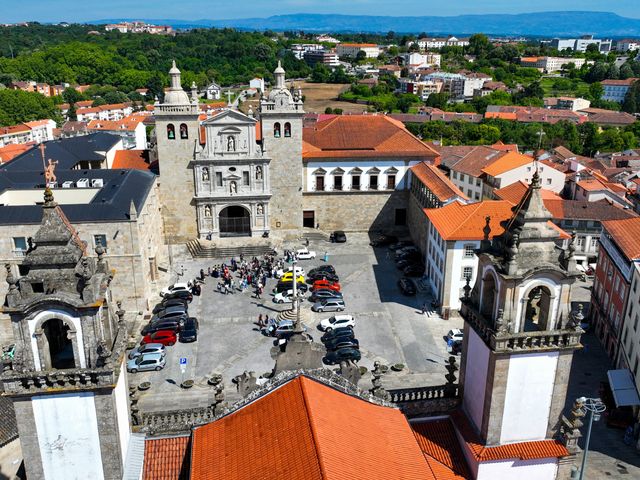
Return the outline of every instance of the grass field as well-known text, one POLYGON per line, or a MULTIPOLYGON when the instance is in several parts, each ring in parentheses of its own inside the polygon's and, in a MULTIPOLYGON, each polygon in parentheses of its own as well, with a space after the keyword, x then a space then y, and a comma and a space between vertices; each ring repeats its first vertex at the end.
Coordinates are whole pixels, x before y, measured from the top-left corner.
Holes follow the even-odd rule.
POLYGON ((546 77, 541 79, 540 84, 544 91, 546 96, 563 96, 584 97, 588 92, 589 84, 577 79, 572 80, 564 78, 552 78, 546 77))
POLYGON ((340 101, 337 98, 340 93, 349 89, 350 85, 340 84, 330 84, 303 82, 295 85, 299 85, 305 97, 305 105, 304 107, 306 112, 323 113, 327 107, 343 109, 343 113, 361 113, 366 110, 367 106, 348 102, 340 101))

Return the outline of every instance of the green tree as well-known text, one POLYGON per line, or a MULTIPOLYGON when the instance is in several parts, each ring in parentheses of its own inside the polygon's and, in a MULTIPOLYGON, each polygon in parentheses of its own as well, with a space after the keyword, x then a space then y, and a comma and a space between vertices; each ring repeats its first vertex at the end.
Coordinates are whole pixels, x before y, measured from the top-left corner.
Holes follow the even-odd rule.
POLYGON ((486 55, 491 45, 489 40, 487 36, 483 34, 473 34, 469 39, 469 50, 472 54, 477 56, 482 57, 486 55))
POLYGON ((634 114, 635 113, 640 112, 640 81, 635 81, 630 87, 625 96, 624 100, 622 104, 622 110, 628 113, 634 114))
POLYGON ((328 80, 331 73, 328 67, 322 63, 318 62, 314 67, 311 77, 311 81, 317 83, 326 83, 328 80))
POLYGON ((604 88, 603 88, 601 83, 599 82, 595 82, 589 86, 588 95, 589 99, 593 101, 600 100, 604 93, 604 88))
POLYGON ((14 124, 36 120, 49 118, 59 122, 61 121, 60 111, 54 103, 52 99, 37 93, 27 92, 20 90, 4 89, 0 91, 0 126, 14 125, 14 124))

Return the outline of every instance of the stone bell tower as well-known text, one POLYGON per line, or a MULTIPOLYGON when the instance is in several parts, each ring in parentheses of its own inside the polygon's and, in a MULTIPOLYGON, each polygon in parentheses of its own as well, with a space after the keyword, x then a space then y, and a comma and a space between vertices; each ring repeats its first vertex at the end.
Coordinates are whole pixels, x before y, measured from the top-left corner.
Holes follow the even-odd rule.
POLYGON ((187 241, 197 237, 197 228, 193 160, 200 143, 199 112, 197 93, 190 99, 181 86, 181 73, 174 61, 170 70, 171 86, 165 94, 163 102, 155 105, 154 115, 156 120, 157 157, 159 162, 160 178, 159 188, 166 239, 168 243, 173 244, 187 241))
POLYGON ((5 393, 13 400, 27 476, 36 479, 121 479, 130 437, 128 391, 124 369, 126 334, 123 312, 115 309, 111 299, 110 284, 113 274, 104 258, 104 250, 99 244, 96 248, 97 260, 86 255, 86 244, 82 242, 47 187, 41 224, 24 259, 22 278, 16 278, 13 266, 6 264, 9 289, 3 311, 10 316, 16 348, 13 370, 6 371, 0 377, 5 393))
POLYGON ((260 99, 260 117, 262 129, 263 148, 271 160, 270 166, 271 186, 270 216, 271 230, 296 230, 302 228, 302 198, 303 176, 302 153, 303 103, 301 90, 290 91, 285 84, 285 71, 279 62, 274 72, 275 84, 266 97, 260 99))
POLYGON ((552 216, 541 201, 539 176, 536 172, 522 201, 513 208, 513 216, 506 222, 504 235, 495 237, 494 242, 484 241, 478 253, 479 263, 477 279, 473 288, 467 284, 460 312, 465 319, 463 352, 460 383, 463 387, 463 407, 474 428, 487 446, 550 439, 556 436, 565 400, 573 353, 581 346, 580 312, 570 312, 570 298, 572 286, 578 275, 573 257, 574 247, 571 242, 566 250, 555 245, 567 235, 551 223, 552 216))

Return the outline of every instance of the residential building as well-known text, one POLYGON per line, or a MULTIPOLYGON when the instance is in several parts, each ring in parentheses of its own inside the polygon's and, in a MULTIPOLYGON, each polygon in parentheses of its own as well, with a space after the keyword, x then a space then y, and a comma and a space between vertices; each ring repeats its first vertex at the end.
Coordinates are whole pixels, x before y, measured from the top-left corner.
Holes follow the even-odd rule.
POLYGON ((311 50, 304 53, 304 59, 310 66, 314 66, 318 63, 322 63, 328 67, 333 68, 339 66, 340 64, 338 55, 334 51, 322 50, 311 50))
POLYGON ((585 35, 579 38, 563 39, 555 38, 550 43, 551 48, 555 48, 559 51, 568 50, 572 50, 578 52, 586 52, 588 45, 594 44, 598 46, 598 52, 606 54, 612 49, 612 40, 594 39, 592 35, 585 35))
POLYGON ((584 123, 588 121, 588 116, 575 111, 521 106, 504 106, 488 105, 484 118, 488 119, 492 118, 516 121, 523 123, 549 123, 554 124, 560 121, 569 121, 578 124, 584 123))
MULTIPOLYGON (((640 260, 640 217, 620 220, 611 220, 602 222, 603 230, 600 240, 600 249, 592 292, 590 311, 590 320, 610 359, 617 365, 619 360, 619 351, 627 310, 635 266, 640 260)), ((638 297, 635 293, 634 299, 638 297)))
POLYGON ((640 391, 640 294, 638 291, 640 288, 640 262, 634 262, 632 268, 631 289, 627 298, 626 313, 623 323, 622 330, 619 359, 619 366, 628 368, 632 375, 633 382, 637 391, 640 391))
POLYGON ((204 95, 207 100, 220 100, 222 91, 222 88, 216 82, 212 82, 207 85, 204 92, 204 95))
POLYGON ((623 127, 631 125, 636 122, 636 117, 633 115, 626 112, 595 108, 583 108, 577 113, 586 115, 589 122, 604 126, 612 126, 623 127))
POLYGON ((55 121, 48 119, 42 120, 32 121, 17 125, 5 127, 0 127, 0 147, 18 144, 37 144, 54 139, 53 130, 56 126, 55 121))
POLYGON ((336 53, 340 58, 344 57, 355 58, 361 50, 364 52, 367 58, 376 58, 380 55, 381 51, 378 45, 374 44, 364 43, 341 43, 336 46, 336 53))
POLYGON ((109 24, 105 26, 105 31, 119 30, 122 33, 138 33, 161 34, 173 34, 173 28, 168 25, 160 25, 146 24, 145 22, 137 21, 132 22, 123 22, 116 24, 109 24))
POLYGON ((133 114, 133 109, 131 103, 123 103, 121 104, 111 104, 94 107, 77 108, 76 113, 77 121, 86 122, 93 120, 114 121, 122 120, 123 118, 133 114))
POLYGON ((336 39, 336 38, 329 35, 323 34, 324 35, 319 35, 316 37, 316 41, 322 43, 331 43, 336 44, 341 43, 340 40, 336 39))
POLYGON ((433 67, 439 67, 441 62, 441 55, 439 54, 429 52, 423 53, 414 52, 403 54, 402 57, 403 65, 407 67, 410 73, 416 72, 419 69, 433 67))
POLYGON ((145 125, 141 117, 130 116, 117 121, 101 120, 93 120, 88 122, 86 130, 90 133, 99 131, 111 134, 122 138, 123 146, 126 149, 132 149, 143 150, 147 148, 147 137, 145 125))
POLYGON ((566 57, 558 57, 541 56, 537 57, 520 57, 520 65, 523 67, 535 68, 543 72, 549 73, 559 71, 572 62, 577 70, 582 67, 585 63, 590 64, 595 63, 592 61, 588 61, 584 58, 566 57))
POLYGON ((621 52, 634 52, 640 49, 640 40, 636 39, 622 39, 616 41, 616 51, 621 52))
POLYGON ((484 145, 467 149, 463 156, 448 164, 449 172, 449 177, 453 183, 473 201, 482 201, 485 190, 483 181, 484 175, 483 169, 505 153, 484 145))
MULTIPOLYGON (((549 106, 552 108, 560 110, 581 111, 590 107, 591 103, 590 101, 583 98, 569 97, 555 97, 555 104, 549 106)), ((549 100, 549 98, 545 98, 545 105, 546 107, 549 100)))
POLYGON ((638 80, 638 78, 631 78, 623 80, 604 80, 601 82, 604 92, 601 98, 603 100, 610 101, 614 101, 619 103, 623 102, 628 91, 632 84, 638 80))
POLYGON ((265 91, 265 83, 263 78, 256 77, 252 79, 251 79, 249 84, 249 88, 251 89, 255 89, 256 91, 260 93, 264 93, 265 91))
POLYGON ((600 200, 606 200, 616 204, 623 208, 632 206, 626 197, 627 191, 626 186, 610 181, 604 176, 596 171, 592 170, 582 170, 569 178, 567 189, 570 197, 575 200, 583 200, 593 202, 600 200))
POLYGON ((474 98, 480 97, 480 98, 491 94, 497 91, 503 91, 507 92, 509 90, 507 86, 502 82, 488 81, 483 83, 482 87, 474 90, 473 94, 474 98))
POLYGON ((318 42, 313 44, 295 44, 291 45, 290 50, 292 52, 296 59, 300 60, 304 59, 307 52, 319 51, 324 50, 324 46, 318 42))
POLYGON ((417 44, 421 50, 426 50, 439 49, 444 47, 455 46, 461 47, 468 46, 469 42, 468 38, 458 38, 454 36, 447 37, 443 37, 421 38, 417 40, 417 44))

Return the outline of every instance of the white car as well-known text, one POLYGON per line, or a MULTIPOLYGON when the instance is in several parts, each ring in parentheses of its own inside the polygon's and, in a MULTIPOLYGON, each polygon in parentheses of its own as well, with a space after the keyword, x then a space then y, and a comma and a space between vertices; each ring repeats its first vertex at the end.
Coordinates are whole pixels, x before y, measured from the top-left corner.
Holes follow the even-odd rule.
POLYGON ((464 335, 462 330, 458 329, 453 329, 448 332, 447 337, 449 339, 462 341, 464 335))
POLYGON ((319 326, 322 331, 330 331, 334 329, 339 328, 347 327, 354 328, 355 324, 355 320, 353 316, 349 315, 335 315, 335 316, 325 319, 321 321, 319 326))
MULTIPOLYGON (((286 273, 291 272, 293 271, 293 267, 288 267, 286 268, 277 270, 275 274, 276 278, 280 278, 286 273)), ((296 275, 297 276, 305 276, 305 273, 303 268, 298 266, 295 267, 296 275)))
POLYGON ((160 292, 160 296, 163 297, 166 295, 173 293, 177 291, 186 291, 190 292, 191 290, 188 284, 186 283, 176 283, 174 284, 169 286, 164 289, 160 292))
POLYGON ((300 260, 304 260, 315 259, 316 257, 316 252, 314 251, 309 251, 306 247, 301 249, 297 250, 296 254, 298 259, 300 260))
MULTIPOLYGON (((287 303, 292 303, 293 299, 293 291, 294 290, 290 289, 285 292, 281 292, 274 295, 273 302, 280 304, 287 303)), ((298 297, 302 298, 305 294, 299 290, 297 290, 298 297)))

